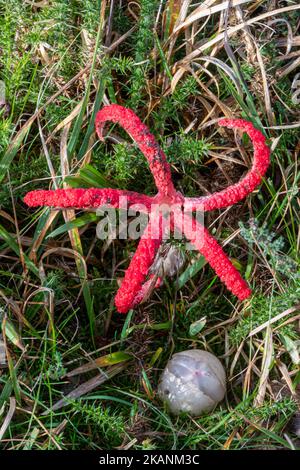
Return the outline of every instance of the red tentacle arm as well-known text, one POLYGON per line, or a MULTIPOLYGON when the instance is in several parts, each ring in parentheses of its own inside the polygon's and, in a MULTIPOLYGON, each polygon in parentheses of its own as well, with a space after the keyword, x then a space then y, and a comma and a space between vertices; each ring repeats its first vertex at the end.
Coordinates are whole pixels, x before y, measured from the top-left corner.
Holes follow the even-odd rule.
POLYGON ((150 289, 157 288, 161 286, 163 281, 162 278, 159 277, 158 276, 153 286, 153 280, 155 276, 156 275, 151 274, 146 282, 142 285, 141 289, 134 299, 133 306, 135 306, 140 303, 142 302, 149 292, 150 289))
POLYGON ((146 293, 149 282, 145 280, 151 266, 155 258, 158 249, 162 241, 161 218, 160 221, 155 221, 155 225, 159 224, 159 230, 154 238, 151 232, 151 221, 150 221, 143 234, 138 245, 138 247, 125 274, 125 276, 115 298, 115 304, 119 313, 126 313, 130 309, 140 302, 146 293))
MULTIPOLYGON (((251 290, 245 281, 226 255, 222 248, 206 228, 199 224, 199 222, 195 219, 191 219, 191 223, 184 223, 184 234, 205 258, 210 265, 231 292, 241 300, 248 298, 251 294, 251 290)), ((185 217, 189 217, 187 213, 185 217)))
POLYGON ((152 198, 148 196, 134 192, 114 189, 101 189, 95 188, 85 189, 78 188, 74 189, 41 190, 28 192, 24 198, 24 202, 31 207, 46 206, 58 208, 97 208, 104 205, 109 205, 116 208, 119 208, 122 201, 121 197, 126 199, 129 208, 132 204, 136 205, 140 204, 141 206, 140 210, 143 212, 148 212, 151 206, 152 198))
POLYGON ((100 140, 103 140, 103 129, 106 122, 109 121, 120 124, 128 133, 137 144, 140 149, 147 159, 157 187, 158 191, 163 194, 171 197, 176 193, 171 178, 171 172, 164 153, 148 129, 135 114, 132 110, 115 104, 108 106, 106 106, 99 111, 96 116, 96 130, 100 140))
POLYGON ((266 144, 266 140, 262 133, 255 128, 250 122, 240 119, 223 119, 219 121, 219 125, 230 128, 240 129, 248 134, 253 143, 254 151, 253 164, 251 169, 243 179, 237 183, 221 191, 206 197, 194 198, 186 198, 185 206, 186 210, 197 210, 197 207, 201 206, 202 210, 207 211, 231 206, 244 198, 256 188, 260 183, 268 168, 270 160, 270 149, 266 144))

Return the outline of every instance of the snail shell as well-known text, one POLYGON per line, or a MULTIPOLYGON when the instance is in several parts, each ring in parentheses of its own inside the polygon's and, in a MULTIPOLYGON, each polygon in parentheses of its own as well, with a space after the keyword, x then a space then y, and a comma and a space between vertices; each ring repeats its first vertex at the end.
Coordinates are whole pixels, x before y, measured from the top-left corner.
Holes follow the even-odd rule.
POLYGON ((226 390, 226 378, 225 371, 219 359, 209 352, 196 349, 176 353, 167 364, 165 369, 161 377, 158 389, 159 396, 167 405, 169 409, 173 414, 177 415, 183 412, 187 412, 195 416, 211 411, 224 398, 226 390))

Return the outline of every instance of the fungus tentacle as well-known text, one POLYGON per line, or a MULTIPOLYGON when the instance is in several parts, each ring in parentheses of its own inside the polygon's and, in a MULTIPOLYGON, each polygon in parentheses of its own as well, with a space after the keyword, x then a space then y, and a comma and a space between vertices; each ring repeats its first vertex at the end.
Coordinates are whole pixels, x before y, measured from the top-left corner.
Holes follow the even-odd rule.
POLYGON ((219 125, 222 126, 235 129, 239 129, 247 133, 252 141, 254 150, 252 167, 248 172, 245 177, 235 184, 228 187, 221 191, 217 192, 205 197, 195 198, 186 198, 185 208, 188 210, 197 210, 197 207, 201 206, 204 211, 209 211, 230 206, 236 203, 244 198, 256 188, 260 183, 268 168, 270 160, 270 149, 266 144, 266 140, 262 133, 255 128, 252 123, 249 122, 242 119, 223 119, 219 121, 219 125))
POLYGON ((194 218, 190 218, 192 223, 184 223, 184 233, 186 237, 204 257, 229 290, 241 300, 244 300, 251 295, 251 290, 236 268, 235 268, 222 248, 212 235, 208 231, 204 226, 200 225, 198 221, 194 218))
POLYGON ((160 217, 159 221, 155 221, 155 236, 153 236, 152 229, 152 222, 150 220, 142 236, 128 268, 125 273, 125 276, 115 298, 115 305, 120 313, 125 313, 142 300, 149 284, 146 278, 150 268, 154 260, 159 247, 162 241, 162 218, 160 217))
POLYGON ((97 208, 105 205, 109 205, 118 209, 122 203, 121 197, 125 198, 129 207, 133 204, 136 205, 141 204, 140 211, 143 212, 148 212, 151 206, 152 198, 146 195, 134 192, 115 189, 106 189, 91 188, 87 189, 79 188, 73 189, 41 190, 28 192, 24 198, 24 202, 31 207, 46 206, 58 208, 86 208, 97 208))
POLYGON ((106 106, 97 113, 95 123, 98 136, 100 140, 103 140, 103 129, 106 122, 109 121, 120 124, 123 127, 136 143, 146 158, 148 162, 156 184, 158 191, 165 195, 172 196, 175 194, 175 189, 172 182, 170 168, 164 153, 145 124, 143 124, 136 114, 130 109, 115 104, 108 106, 106 106))

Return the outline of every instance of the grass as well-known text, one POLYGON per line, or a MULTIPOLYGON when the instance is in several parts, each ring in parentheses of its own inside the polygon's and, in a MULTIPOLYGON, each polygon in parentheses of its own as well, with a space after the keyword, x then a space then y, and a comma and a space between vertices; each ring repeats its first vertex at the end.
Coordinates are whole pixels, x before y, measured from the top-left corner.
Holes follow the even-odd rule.
POLYGON ((292 0, 274 11, 274 2, 235 2, 228 15, 225 2, 212 2, 213 14, 191 1, 186 12, 180 11, 183 2, 142 0, 134 2, 56 0, 36 6, 17 0, 0 0, 2 23, 0 34, 0 78, 5 84, 5 99, 0 110, 0 287, 0 444, 2 449, 235 449, 260 449, 299 448, 299 354, 300 282, 299 257, 299 109, 293 97, 299 52, 299 6, 292 0), (123 131, 115 125, 104 143, 97 142, 93 127, 95 112, 109 102, 132 107, 151 129, 169 158, 176 187, 190 197, 215 191, 239 179, 251 160, 251 145, 243 138, 243 150, 232 133, 218 130, 216 120, 222 116, 247 118, 264 132, 272 149, 272 163, 262 187, 247 199, 227 210, 210 213, 205 222, 255 291, 250 301, 240 303, 227 291, 201 257, 184 250, 185 266, 176 279, 167 279, 163 287, 153 292, 149 300, 124 317, 116 313, 112 301, 137 242, 121 239, 106 244, 96 238, 97 213, 77 211, 28 210, 22 199, 28 190, 53 187, 120 187, 151 194, 156 190, 145 159, 123 131), (227 399, 206 417, 170 416, 157 396, 158 378, 173 352, 195 347, 216 353, 227 369, 227 399))

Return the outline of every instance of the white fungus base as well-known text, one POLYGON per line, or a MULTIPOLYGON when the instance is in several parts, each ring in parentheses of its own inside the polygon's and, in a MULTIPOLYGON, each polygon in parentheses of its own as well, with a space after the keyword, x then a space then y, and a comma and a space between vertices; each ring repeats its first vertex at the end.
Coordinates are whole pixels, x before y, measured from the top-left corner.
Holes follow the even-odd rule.
POLYGON ((205 351, 195 349, 176 353, 167 364, 160 381, 158 389, 159 396, 165 402, 172 413, 177 415, 182 412, 186 412, 192 415, 197 416, 210 411, 224 398, 226 390, 226 377, 224 369, 220 361, 212 354, 205 351))

